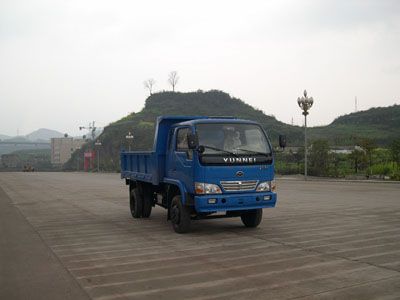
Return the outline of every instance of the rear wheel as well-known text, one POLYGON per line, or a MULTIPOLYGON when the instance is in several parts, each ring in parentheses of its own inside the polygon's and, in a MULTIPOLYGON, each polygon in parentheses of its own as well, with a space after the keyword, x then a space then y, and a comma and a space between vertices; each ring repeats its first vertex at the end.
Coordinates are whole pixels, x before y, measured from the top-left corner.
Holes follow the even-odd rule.
POLYGON ((143 204, 143 199, 140 194, 138 188, 135 188, 130 191, 130 208, 131 214, 133 218, 139 218, 142 216, 143 204))
POLYGON ((170 216, 171 221, 174 231, 178 233, 186 233, 190 231, 190 227, 191 221, 190 216, 190 212, 189 208, 181 204, 181 196, 178 195, 173 198, 171 203, 170 216))
POLYGON ((144 188, 143 191, 143 200, 142 217, 145 218, 149 218, 151 214, 153 203, 153 193, 152 188, 144 188))
POLYGON ((261 223, 262 217, 262 209, 254 209, 256 210, 251 210, 247 211, 241 215, 241 219, 243 223, 246 227, 256 227, 261 223))

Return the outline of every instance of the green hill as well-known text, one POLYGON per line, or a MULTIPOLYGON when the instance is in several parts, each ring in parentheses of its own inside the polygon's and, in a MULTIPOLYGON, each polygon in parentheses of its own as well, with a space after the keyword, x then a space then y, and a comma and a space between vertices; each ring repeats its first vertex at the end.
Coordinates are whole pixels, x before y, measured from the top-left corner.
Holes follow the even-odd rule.
POLYGON ((400 105, 392 105, 394 106, 373 108, 367 110, 349 114, 337 118, 330 124, 326 126, 310 128, 310 137, 314 139, 319 138, 324 138, 329 140, 334 145, 355 145, 360 138, 367 138, 375 140, 378 145, 385 146, 389 144, 395 139, 400 138, 400 105))
MULTIPOLYGON (((218 116, 233 116, 257 121, 263 126, 271 139, 273 144, 277 145, 278 134, 286 134, 289 146, 302 146, 304 138, 303 128, 289 125, 279 121, 275 117, 265 114, 260 110, 254 108, 239 99, 235 98, 224 92, 214 90, 206 92, 200 91, 187 93, 171 92, 163 92, 154 94, 147 98, 144 109, 137 113, 132 113, 106 127, 99 138, 102 142, 101 151, 101 168, 105 170, 115 170, 119 168, 119 153, 122 148, 129 148, 125 136, 130 132, 134 133, 133 150, 152 150, 155 120, 159 115, 195 115, 218 116)), ((310 128, 310 139, 323 138, 328 139, 332 145, 354 145, 356 139, 366 137, 372 138, 376 137, 381 144, 387 144, 389 139, 400 136, 399 132, 395 133, 395 127, 389 132, 387 128, 391 128, 392 123, 386 124, 388 114, 393 114, 393 122, 398 122, 400 114, 398 106, 379 109, 372 114, 368 111, 360 112, 341 117, 328 126, 310 128), (379 118, 381 122, 377 125, 379 118)), ((76 169, 78 152, 74 154, 70 161, 65 165, 65 169, 76 169)), ((81 148, 79 155, 83 158, 83 151, 89 147, 93 148, 93 144, 89 144, 81 148)))

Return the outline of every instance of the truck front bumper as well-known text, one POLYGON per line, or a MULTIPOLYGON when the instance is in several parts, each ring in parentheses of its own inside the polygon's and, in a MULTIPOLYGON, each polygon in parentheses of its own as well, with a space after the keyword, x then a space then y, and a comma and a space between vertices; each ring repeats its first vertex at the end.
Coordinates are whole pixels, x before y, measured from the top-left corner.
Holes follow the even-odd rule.
POLYGON ((276 193, 270 192, 255 192, 253 193, 249 193, 241 194, 243 193, 233 194, 225 194, 203 195, 194 197, 194 204, 196 212, 210 212, 229 211, 246 210, 264 208, 274 207, 276 203, 277 197, 276 193))

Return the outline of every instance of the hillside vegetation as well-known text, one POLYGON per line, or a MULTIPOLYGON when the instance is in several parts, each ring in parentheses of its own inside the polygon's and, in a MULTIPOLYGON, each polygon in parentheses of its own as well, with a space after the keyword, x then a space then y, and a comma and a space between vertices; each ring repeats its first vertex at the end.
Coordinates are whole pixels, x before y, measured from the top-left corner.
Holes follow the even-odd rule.
MULTIPOLYGON (((125 137, 131 131, 135 137, 130 149, 137 150, 151 150, 153 145, 155 121, 159 115, 230 116, 257 121, 263 126, 271 139, 273 144, 277 145, 278 134, 286 134, 289 146, 302 146, 304 138, 303 128, 298 126, 292 126, 279 121, 273 116, 264 114, 261 110, 256 109, 239 99, 235 98, 224 92, 214 90, 206 92, 200 91, 187 93, 173 92, 163 92, 154 94, 147 98, 144 109, 137 113, 132 113, 106 127, 99 138, 102 143, 101 150, 101 170, 119 170, 119 153, 122 148, 128 149, 129 145, 125 137)), ((373 114, 369 111, 360 112, 338 118, 332 124, 322 127, 310 128, 310 139, 326 138, 332 145, 354 145, 358 139, 366 137, 375 139, 381 144, 388 144, 392 138, 399 137, 400 133, 396 130, 399 126, 392 128, 392 124, 398 123, 400 114, 398 105, 386 108, 374 109, 373 114), (391 117, 387 117, 390 113, 391 117), (377 120, 381 120, 379 124, 377 120)), ((77 155, 83 156, 83 151, 94 147, 92 143, 81 148, 80 153, 76 152, 65 166, 66 169, 75 169, 77 165, 77 155)))
POLYGON ((394 106, 373 108, 367 110, 349 114, 337 118, 330 124, 326 126, 310 128, 311 138, 321 138, 328 139, 332 145, 352 145, 357 144, 358 140, 364 138, 373 139, 378 145, 387 146, 394 140, 400 137, 400 105, 392 105, 394 106))
POLYGON ((16 159, 16 166, 11 167, 6 165, 2 160, 0 166, 0 171, 20 171, 24 169, 24 166, 30 166, 37 171, 53 171, 58 169, 53 167, 51 163, 51 149, 27 149, 25 150, 18 150, 11 153, 11 155, 15 155, 16 159))

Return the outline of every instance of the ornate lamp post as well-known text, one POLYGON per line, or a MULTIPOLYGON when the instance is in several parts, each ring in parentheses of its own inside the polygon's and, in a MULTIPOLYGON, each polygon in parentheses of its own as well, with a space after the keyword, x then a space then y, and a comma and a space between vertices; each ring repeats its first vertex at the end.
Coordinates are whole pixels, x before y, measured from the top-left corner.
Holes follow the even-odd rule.
POLYGON ((132 142, 134 137, 133 134, 130 132, 129 131, 127 136, 126 134, 126 138, 128 142, 128 146, 130 152, 131 150, 131 140, 132 142))
POLYGON ((100 148, 102 145, 101 141, 99 140, 98 139, 95 143, 95 145, 97 148, 97 172, 99 172, 99 167, 100 157, 99 152, 100 148))
POLYGON ((305 119, 305 124, 304 128, 305 136, 305 140, 304 144, 305 150, 305 163, 304 170, 305 180, 307 180, 307 115, 309 114, 309 110, 312 106, 314 101, 312 97, 308 97, 306 92, 308 91, 304 90, 304 96, 300 97, 298 97, 297 102, 299 106, 303 111, 302 114, 304 115, 305 119))

